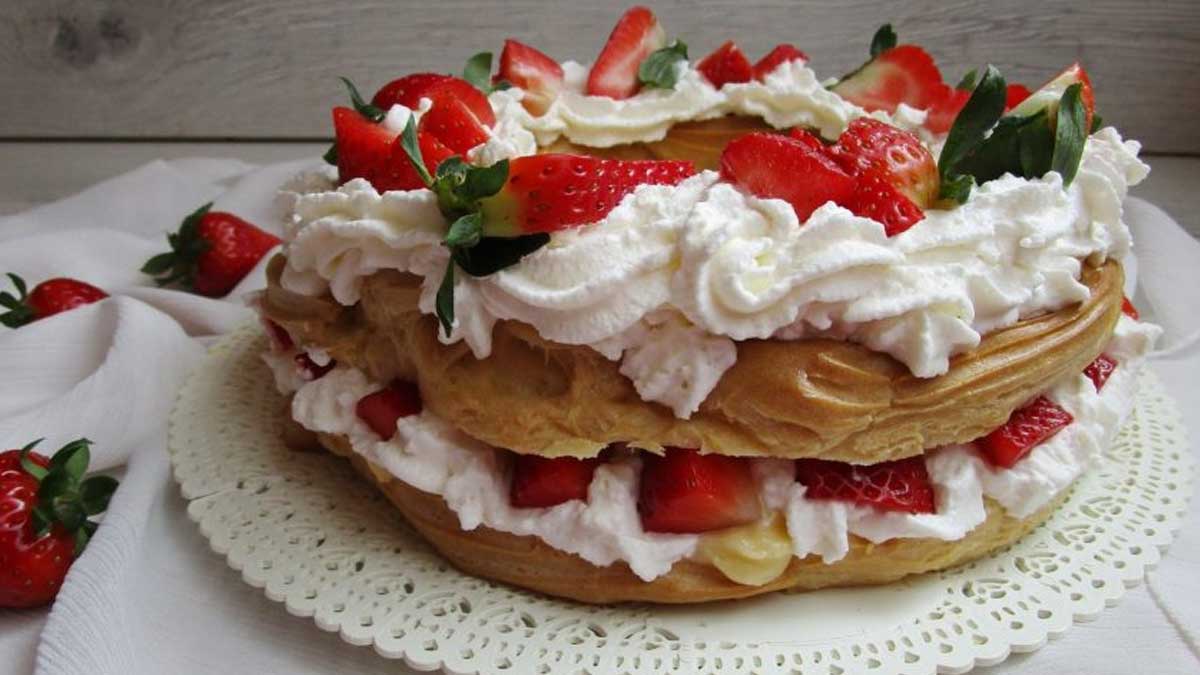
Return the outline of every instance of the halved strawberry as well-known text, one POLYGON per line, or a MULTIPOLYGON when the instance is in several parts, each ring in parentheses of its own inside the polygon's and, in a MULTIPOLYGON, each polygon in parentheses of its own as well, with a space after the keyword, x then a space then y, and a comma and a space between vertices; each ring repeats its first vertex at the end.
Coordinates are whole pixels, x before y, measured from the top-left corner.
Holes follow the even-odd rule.
POLYGON ((641 479, 639 505, 643 527, 648 532, 697 533, 745 524, 758 520, 763 515, 757 486, 751 473, 750 462, 742 458, 700 453, 696 450, 668 447, 662 456, 646 453, 641 479))
POLYGON ((856 215, 874 220, 883 224, 886 236, 891 237, 902 233, 924 218, 923 211, 883 177, 872 172, 858 176, 856 189, 853 195, 839 203, 856 215))
POLYGON ((930 55, 923 49, 915 45, 900 45, 884 51, 857 71, 837 83, 832 90, 847 100, 869 111, 881 110, 892 113, 901 102, 915 108, 926 109, 933 105, 945 91, 941 89, 944 84, 941 74, 930 55))
POLYGON ((372 98, 371 104, 386 112, 394 105, 398 104, 414 110, 419 106, 420 99, 427 96, 426 92, 435 85, 453 79, 452 76, 434 73, 415 73, 393 80, 379 89, 372 98))
POLYGON ((594 96, 604 96, 618 100, 628 98, 639 90, 638 70, 643 60, 653 52, 665 46, 665 34, 651 10, 640 5, 631 8, 621 17, 589 73, 585 93, 594 96))
POLYGON ((1051 437, 1072 422, 1073 418, 1067 411, 1044 396, 1039 396, 1031 402, 1013 412, 1008 421, 997 429, 975 442, 993 464, 1010 469, 1033 448, 1051 437))
POLYGON ((576 155, 551 153, 511 159, 507 183, 498 193, 481 201, 484 235, 504 237, 559 230, 600 220, 638 186, 644 184, 675 185, 696 172, 691 162, 671 160, 620 160, 576 155))
POLYGON ((1137 309, 1127 297, 1123 297, 1121 309, 1124 314, 1135 320, 1139 319, 1139 313, 1137 309))
POLYGON ((958 89, 943 85, 941 92, 935 99, 934 103, 927 109, 927 115, 923 126, 935 134, 947 133, 960 112, 971 95, 972 91, 958 89))
POLYGON ((821 154, 828 154, 830 146, 826 146, 819 136, 803 128, 797 127, 791 130, 788 135, 791 138, 798 141, 812 150, 821 154))
POLYGON ((331 359, 324 365, 319 365, 306 353, 299 353, 294 358, 294 362, 305 380, 315 380, 320 378, 329 372, 336 366, 336 362, 331 359))
POLYGON ((1106 354, 1102 354, 1084 369, 1084 374, 1091 379, 1097 391, 1101 390, 1106 382, 1117 367, 1117 362, 1106 354))
POLYGON ((564 73, 560 65, 551 58, 538 50, 515 40, 510 39, 505 41, 504 47, 499 60, 499 69, 495 81, 506 81, 524 90, 525 94, 521 104, 533 115, 543 115, 562 90, 564 73))
POLYGON ((549 507, 572 500, 587 500, 589 487, 596 469, 600 462, 599 458, 582 459, 571 457, 548 458, 532 455, 516 454, 513 461, 510 491, 510 502, 514 507, 523 508, 549 507))
POLYGON ((923 455, 869 465, 856 465, 843 462, 807 458, 796 460, 796 476, 798 481, 806 486, 805 497, 809 499, 847 501, 885 511, 916 513, 935 513, 935 498, 923 455))
POLYGON ((720 88, 727 83, 742 83, 750 81, 754 75, 754 70, 748 59, 731 39, 723 44, 703 59, 696 65, 696 69, 716 88, 720 88))
POLYGON ((762 81, 772 72, 785 62, 798 60, 805 62, 809 60, 807 55, 793 45, 784 43, 776 46, 769 52, 753 65, 752 72, 754 80, 762 81))
POLYGON ((415 383, 398 380, 385 388, 362 397, 356 404, 355 414, 379 436, 385 440, 390 439, 396 432, 398 418, 420 414, 422 407, 420 393, 415 383))
POLYGON ((1084 131, 1090 130, 1095 108, 1094 92, 1087 73, 1077 61, 1047 82, 1010 110, 1006 115, 1022 117, 1033 115, 1045 109, 1052 131, 1056 125, 1059 101, 1067 88, 1076 83, 1081 85, 1080 99, 1086 112, 1084 131))
POLYGON ((1032 92, 1023 84, 1008 84, 1006 90, 1006 99, 1005 110, 1008 111, 1020 104, 1030 96, 1032 92))
MULTIPOLYGON (((412 166, 399 141, 399 134, 378 123, 371 122, 353 109, 339 107, 333 109, 336 141, 339 182, 344 183, 354 178, 365 178, 380 192, 391 190, 410 190, 422 188, 424 184, 412 166)), ((422 155, 428 169, 432 174, 439 163, 455 153, 429 134, 421 134, 419 139, 422 155)))
POLYGON ((926 208, 936 200, 939 192, 939 177, 936 162, 932 155, 916 136, 911 133, 872 118, 862 117, 852 121, 828 152, 842 169, 852 176, 874 173, 886 180, 919 207, 926 208))
POLYGON ((830 201, 841 203, 854 193, 855 181, 822 152, 801 141, 774 133, 756 132, 735 139, 726 146, 720 158, 720 171, 722 179, 735 183, 756 196, 782 199, 790 203, 802 224, 820 206, 830 201))
POLYGON ((486 129, 467 104, 460 99, 442 97, 421 117, 417 131, 435 138, 455 153, 465 153, 472 148, 487 141, 489 137, 486 129))

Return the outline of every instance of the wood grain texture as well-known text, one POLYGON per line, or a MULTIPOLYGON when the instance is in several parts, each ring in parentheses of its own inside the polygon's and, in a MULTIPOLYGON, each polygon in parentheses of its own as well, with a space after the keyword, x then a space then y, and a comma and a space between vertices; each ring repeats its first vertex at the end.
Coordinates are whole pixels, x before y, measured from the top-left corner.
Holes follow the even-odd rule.
MULTIPOLYGON (((498 50, 504 37, 515 36, 560 58, 593 59, 622 5, 570 0, 560 2, 461 0, 416 3, 376 0, 6 0, 0 4, 0 88, 3 92, 0 137, 328 138, 328 109, 345 98, 335 77, 345 73, 369 90, 400 74, 420 70, 457 71, 468 56, 482 49, 498 50)), ((1154 151, 1200 153, 1200 128, 1192 117, 1200 105, 1200 3, 1189 0, 1124 0, 916 1, 886 4, 873 0, 834 2, 759 0, 751 8, 735 0, 672 1, 652 3, 670 33, 688 40, 693 56, 701 56, 725 39, 736 38, 754 59, 776 42, 793 41, 809 53, 819 74, 836 75, 860 63, 875 26, 892 20, 902 39, 928 46, 953 81, 968 68, 994 62, 1014 80, 1035 85, 1076 59, 1091 71, 1104 117, 1154 151)))

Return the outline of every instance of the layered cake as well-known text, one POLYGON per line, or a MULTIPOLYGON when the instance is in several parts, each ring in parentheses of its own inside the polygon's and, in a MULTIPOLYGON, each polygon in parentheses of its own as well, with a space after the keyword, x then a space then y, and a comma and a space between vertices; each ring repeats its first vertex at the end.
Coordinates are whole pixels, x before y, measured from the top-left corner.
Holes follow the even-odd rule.
POLYGON ((1133 404, 1139 367, 1158 334, 1123 297, 1125 259, 1132 243, 1121 213, 1126 191, 1149 173, 1136 144, 1101 122, 1087 73, 1077 63, 1032 92, 990 67, 951 87, 926 52, 881 28, 861 69, 822 81, 796 46, 779 44, 754 63, 731 41, 698 61, 643 7, 623 14, 594 63, 560 62, 517 40, 506 41, 494 74, 490 54, 475 55, 460 77, 421 72, 391 81, 367 101, 349 82, 350 105, 332 110, 336 139, 323 170, 307 172, 283 186, 287 245, 269 267, 269 288, 255 300, 272 340, 264 358, 290 402, 291 419, 330 451, 347 458, 447 560, 467 573, 585 602, 699 602, 790 589, 881 583, 966 562, 1012 542, 1046 519, 1077 479, 1100 459, 1133 404))

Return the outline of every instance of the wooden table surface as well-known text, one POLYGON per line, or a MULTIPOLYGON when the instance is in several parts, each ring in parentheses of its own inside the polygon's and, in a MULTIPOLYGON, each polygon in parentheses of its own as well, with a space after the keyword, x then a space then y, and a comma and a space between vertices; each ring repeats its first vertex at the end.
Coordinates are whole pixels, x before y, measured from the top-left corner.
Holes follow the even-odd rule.
MULTIPOLYGON (((0 142, 0 215, 11 214, 42 203, 70 195, 98 182, 154 160, 188 157, 231 157, 254 163, 269 163, 320 155, 327 147, 327 143, 295 142, 247 142, 225 143, 171 142, 0 142)), ((1200 157, 1148 155, 1144 158, 1152 167, 1151 175, 1144 183, 1133 190, 1133 194, 1151 201, 1165 210, 1194 236, 1200 239, 1200 157)))

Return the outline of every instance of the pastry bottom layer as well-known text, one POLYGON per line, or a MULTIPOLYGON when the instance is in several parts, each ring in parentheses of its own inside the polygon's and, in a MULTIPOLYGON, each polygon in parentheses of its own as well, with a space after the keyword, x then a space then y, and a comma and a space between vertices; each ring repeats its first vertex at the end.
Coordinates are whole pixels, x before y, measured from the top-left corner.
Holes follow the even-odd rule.
POLYGON ((927 538, 896 539, 876 544, 852 535, 848 555, 835 563, 826 563, 817 555, 793 559, 781 576, 759 587, 734 583, 712 565, 687 559, 675 562, 670 571, 648 582, 641 579, 622 561, 600 568, 577 556, 549 546, 535 536, 521 536, 480 527, 464 532, 457 516, 438 495, 423 492, 395 478, 354 451, 345 436, 317 434, 323 447, 347 459, 398 508, 407 521, 453 565, 468 574, 586 603, 647 602, 681 604, 743 598, 784 590, 815 590, 820 588, 889 583, 910 575, 939 570, 974 560, 1014 542, 1046 520, 1071 491, 1064 490, 1042 509, 1025 518, 1013 518, 995 501, 985 498, 986 520, 962 538, 951 542, 927 538))

